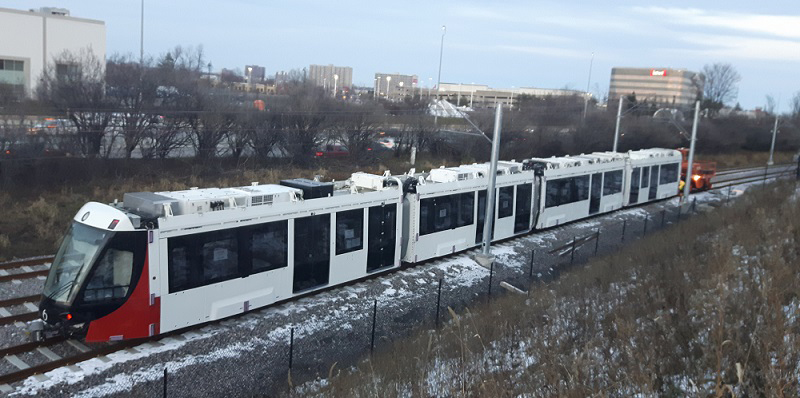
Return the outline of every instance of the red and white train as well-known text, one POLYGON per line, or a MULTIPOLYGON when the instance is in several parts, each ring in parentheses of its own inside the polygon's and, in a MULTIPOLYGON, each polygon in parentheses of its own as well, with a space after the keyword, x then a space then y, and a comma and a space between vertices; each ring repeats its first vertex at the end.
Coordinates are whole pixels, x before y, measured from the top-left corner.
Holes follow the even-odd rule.
MULTIPOLYGON (((126 193, 121 204, 86 203, 76 214, 51 267, 40 305, 41 322, 35 328, 41 338, 59 334, 80 336, 91 342, 143 338, 239 314, 313 291, 397 269, 404 263, 416 263, 475 247, 482 241, 489 164, 472 164, 396 176, 355 173, 345 182, 321 182, 299 179, 281 181, 281 185, 258 185, 230 188, 193 189, 171 192, 126 193)), ((586 155, 499 162, 493 240, 500 240, 630 206, 674 196, 678 193, 681 153, 668 149, 651 149, 621 153, 595 153, 586 155)))

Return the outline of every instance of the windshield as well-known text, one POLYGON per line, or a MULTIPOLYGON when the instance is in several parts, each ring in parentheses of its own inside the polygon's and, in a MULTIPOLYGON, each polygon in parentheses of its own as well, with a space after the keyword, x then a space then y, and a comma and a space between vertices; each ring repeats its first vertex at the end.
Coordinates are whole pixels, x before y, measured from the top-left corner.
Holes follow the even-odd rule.
POLYGON ((57 302, 66 303, 72 302, 80 286, 88 273, 95 258, 112 236, 112 232, 93 228, 77 222, 73 222, 69 229, 53 262, 47 279, 45 283, 43 295, 57 302))

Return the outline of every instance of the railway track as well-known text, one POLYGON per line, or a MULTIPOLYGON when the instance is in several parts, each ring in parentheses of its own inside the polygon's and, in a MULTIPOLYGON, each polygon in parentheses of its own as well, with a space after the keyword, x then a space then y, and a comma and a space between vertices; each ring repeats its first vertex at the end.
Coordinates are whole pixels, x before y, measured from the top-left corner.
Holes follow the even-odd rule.
MULTIPOLYGON (((718 170, 716 174, 718 176, 723 175, 721 176, 732 174, 740 173, 744 172, 764 170, 766 166, 758 166, 756 167, 742 167, 723 169, 718 170)), ((796 166, 796 163, 784 163, 780 164, 775 164, 768 167, 773 168, 784 168, 789 167, 796 166)))
POLYGON ((19 297, 0 301, 0 326, 20 322, 28 321, 37 318, 38 314, 38 309, 36 305, 39 301, 41 297, 40 295, 33 295, 31 296, 19 297), (23 306, 29 311, 24 313, 14 314, 8 308, 23 306))
POLYGON ((0 392, 10 392, 14 390, 9 384, 23 380, 31 376, 44 373, 62 367, 127 349, 143 343, 143 341, 130 341, 114 343, 107 343, 90 347, 76 340, 59 337, 40 342, 26 343, 6 348, 0 350, 0 355, 9 366, 4 367, 13 369, 0 375, 0 392))
MULTIPOLYGON (((101 344, 90 347, 78 341, 61 337, 42 342, 26 343, 11 347, 0 349, 0 356, 12 370, 0 375, 0 392, 9 392, 14 390, 9 385, 35 375, 41 375, 49 371, 124 350, 136 351, 135 346, 145 344, 159 344, 156 339, 145 339, 101 344)), ((742 183, 761 181, 767 178, 779 178, 794 175, 796 169, 782 165, 774 165, 772 169, 758 175, 748 175, 717 182, 712 190, 718 190, 742 183)), ((5 275, 0 274, 0 281, 18 278, 22 278, 26 274, 46 275, 49 270, 26 271, 24 267, 40 266, 52 261, 53 257, 49 256, 0 264, 0 270, 6 271, 20 268, 24 272, 5 275)), ((596 238, 596 234, 590 234, 557 248, 551 250, 550 254, 566 255, 581 246, 589 243, 596 238)), ((27 304, 38 302, 40 295, 16 298, 0 301, 0 316, 5 308, 22 305, 30 308, 27 304)), ((33 319, 38 315, 37 310, 22 314, 0 317, 0 325, 33 319)), ((763 167, 736 169, 723 175, 737 174, 766 170, 763 167)), ((178 333, 157 336, 159 340, 178 333)), ((478 249, 472 249, 465 252, 467 254, 477 253, 478 249)), ((192 329, 179 331, 182 333, 192 329)), ((510 240, 520 239, 521 236, 510 240)))
POLYGON ((29 279, 47 275, 49 271, 49 264, 54 260, 54 255, 34 258, 0 263, 0 283, 15 280, 29 279), (41 266, 47 266, 47 268, 41 269, 41 266))

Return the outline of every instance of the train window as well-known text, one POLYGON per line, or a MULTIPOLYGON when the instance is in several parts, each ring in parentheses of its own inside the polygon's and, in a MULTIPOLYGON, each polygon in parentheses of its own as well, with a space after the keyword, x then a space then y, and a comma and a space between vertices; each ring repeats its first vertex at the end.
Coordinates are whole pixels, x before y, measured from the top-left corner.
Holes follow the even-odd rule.
POLYGON ((530 227, 531 203, 532 193, 532 184, 522 184, 517 186, 517 195, 514 234, 528 230, 530 227))
POLYGON ((193 271, 192 260, 189 255, 190 250, 190 246, 185 243, 183 238, 170 238, 169 242, 168 267, 169 288, 169 292, 173 293, 188 289, 193 286, 193 271))
POLYGON ((354 210, 344 211, 336 213, 336 255, 347 253, 363 249, 363 225, 364 209, 356 209, 354 210))
POLYGON ((288 220, 282 220, 261 225, 254 228, 250 239, 250 253, 252 257, 252 272, 254 273, 286 267, 288 262, 288 220))
POLYGON ((512 216, 513 214, 514 190, 514 186, 508 186, 499 188, 498 203, 498 219, 512 216))
POLYGON ((435 208, 434 219, 434 231, 441 231, 453 228, 456 222, 452 197, 450 195, 434 198, 435 208))
POLYGON ((611 195, 619 193, 622 191, 622 170, 617 170, 604 173, 603 195, 611 195))
POLYGON ((650 173, 650 167, 643 167, 642 170, 642 175, 641 188, 645 188, 649 187, 650 173))
POLYGON ((237 240, 236 236, 232 230, 203 233, 200 238, 202 242, 200 249, 202 259, 203 281, 206 284, 213 283, 229 279, 238 275, 238 255, 237 240))
POLYGON ((474 223, 474 209, 475 203, 473 191, 468 193, 456 194, 424 199, 420 200, 420 235, 424 235, 470 225, 474 223))
POLYGON ((113 248, 109 248, 98 262, 93 274, 84 291, 84 302, 88 303, 118 299, 126 297, 130 286, 133 266, 134 256, 132 251, 113 248))
POLYGON ((457 220, 457 226, 461 227, 473 224, 474 220, 474 192, 465 193, 454 195, 453 196, 459 199, 458 213, 457 220))
POLYGON ((661 168, 661 172, 660 177, 659 184, 668 184, 677 183, 678 179, 678 172, 679 164, 675 163, 674 164, 662 165, 661 168))
POLYGON ((546 190, 545 207, 549 208, 580 201, 587 200, 589 196, 589 185, 590 175, 584 175, 575 177, 550 180, 546 182, 546 190))

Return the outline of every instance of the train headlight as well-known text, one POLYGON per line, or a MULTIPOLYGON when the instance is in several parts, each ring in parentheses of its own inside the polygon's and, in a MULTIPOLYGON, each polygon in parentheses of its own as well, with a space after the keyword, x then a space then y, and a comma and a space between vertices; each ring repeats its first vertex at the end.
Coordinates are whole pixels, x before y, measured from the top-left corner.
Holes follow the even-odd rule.
POLYGON ((696 174, 692 176, 692 179, 696 182, 700 180, 701 178, 701 176, 696 174))

